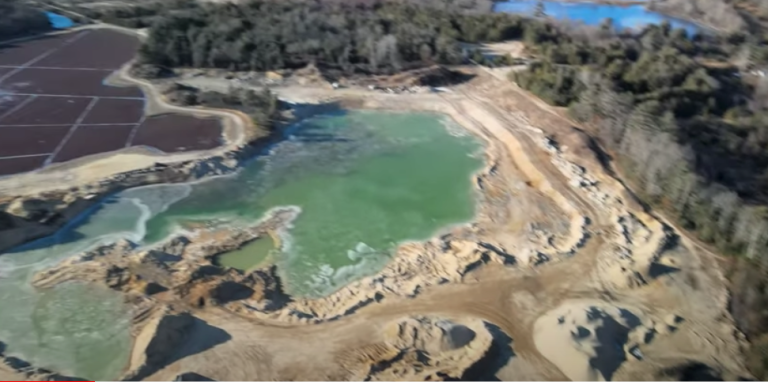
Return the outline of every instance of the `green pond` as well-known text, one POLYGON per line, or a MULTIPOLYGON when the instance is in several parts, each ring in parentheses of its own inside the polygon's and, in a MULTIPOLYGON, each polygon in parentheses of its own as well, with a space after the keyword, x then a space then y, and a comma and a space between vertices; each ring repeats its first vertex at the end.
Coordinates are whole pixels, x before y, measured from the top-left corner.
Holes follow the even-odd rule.
POLYGON ((390 260, 393 248, 405 241, 426 239, 451 226, 471 221, 475 206, 470 176, 481 167, 480 143, 447 118, 431 114, 349 111, 317 116, 296 125, 286 132, 286 139, 271 147, 269 152, 251 161, 237 174, 190 184, 149 186, 133 189, 111 196, 91 212, 53 236, 0 255, 0 341, 7 343, 9 353, 42 366, 87 379, 117 379, 126 363, 130 344, 129 315, 118 294, 97 286, 68 284, 50 291, 36 292, 28 283, 32 275, 66 257, 99 244, 126 238, 148 246, 182 229, 188 223, 247 225, 256 223, 276 207, 291 207, 301 211, 290 227, 278 233, 281 248, 274 248, 274 241, 267 236, 217 259, 218 264, 246 270, 266 262, 275 262, 290 294, 309 297, 324 296, 353 280, 377 272, 390 260))
POLYGON ((273 260, 278 251, 275 247, 275 243, 270 236, 253 241, 234 251, 218 256, 215 261, 218 266, 230 267, 248 271, 249 270, 267 264, 273 260))

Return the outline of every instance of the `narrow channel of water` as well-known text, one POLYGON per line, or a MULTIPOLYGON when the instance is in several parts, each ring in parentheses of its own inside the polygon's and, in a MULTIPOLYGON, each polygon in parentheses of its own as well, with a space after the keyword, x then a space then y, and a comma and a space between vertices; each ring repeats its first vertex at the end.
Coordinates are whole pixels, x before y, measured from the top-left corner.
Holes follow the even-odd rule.
MULTIPOLYGON (((470 176, 482 166, 479 142, 446 118, 430 114, 408 114, 356 111, 312 118, 293 129, 289 139, 273 147, 270 153, 250 163, 239 174, 188 185, 158 185, 129 190, 111 197, 94 212, 54 236, 0 255, 0 340, 7 342, 11 354, 64 373, 96 380, 117 379, 126 363, 130 344, 129 316, 119 294, 96 286, 69 284, 40 294, 28 284, 32 275, 64 258, 99 244, 126 238, 147 244, 163 239, 185 224, 202 221, 229 224, 252 224, 262 218, 265 212, 276 206, 297 206, 302 212, 280 239, 283 247, 273 255, 290 292, 304 296, 323 296, 355 279, 379 271, 391 257, 392 250, 402 241, 425 239, 447 226, 471 220, 475 206, 470 176)), ((247 269, 264 260, 272 240, 259 240, 219 260, 226 265, 247 269)))
MULTIPOLYGON (((611 19, 615 27, 620 30, 626 29, 639 30, 648 25, 661 23, 668 20, 673 28, 682 28, 692 35, 702 30, 694 23, 685 21, 648 10, 642 5, 624 5, 546 1, 542 1, 546 15, 555 19, 576 21, 593 26, 599 25, 606 19, 611 19)), ((509 0, 511 1, 498 2, 494 4, 494 12, 514 13, 532 16, 537 6, 538 0, 509 0)))

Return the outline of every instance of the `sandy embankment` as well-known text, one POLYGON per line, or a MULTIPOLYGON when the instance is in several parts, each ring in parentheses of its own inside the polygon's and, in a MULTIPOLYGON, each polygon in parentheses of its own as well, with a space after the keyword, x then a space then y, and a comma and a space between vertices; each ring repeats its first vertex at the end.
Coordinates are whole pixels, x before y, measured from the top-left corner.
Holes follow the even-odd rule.
MULTIPOLYGON (((124 292, 135 308, 134 330, 135 338, 128 379, 168 379, 188 368, 200 373, 222 379, 255 378, 244 370, 233 369, 230 361, 225 371, 218 362, 200 362, 194 349, 216 347, 200 357, 228 357, 239 352, 235 360, 241 359, 249 347, 261 347, 262 337, 254 333, 269 333, 273 327, 300 328, 314 314, 313 322, 332 322, 354 313, 366 291, 351 296, 343 295, 326 300, 297 300, 284 293, 274 267, 246 273, 211 266, 210 260, 215 254, 228 251, 251 240, 269 239, 269 233, 283 229, 296 215, 296 210, 277 210, 259 225, 248 229, 191 232, 187 236, 173 239, 151 250, 137 250, 128 242, 106 245, 66 260, 56 267, 37 274, 32 283, 38 288, 50 288, 67 281, 78 280, 99 283, 124 292), (264 313, 260 317, 261 324, 245 319, 253 317, 257 310, 264 313), (263 326, 266 319, 272 324, 263 326)), ((307 373, 295 378, 305 379, 323 369, 329 378, 382 380, 435 378, 438 373, 458 379, 471 366, 482 359, 492 346, 492 334, 481 320, 459 317, 454 319, 381 316, 375 329, 370 328, 371 317, 358 325, 358 331, 367 330, 367 334, 346 339, 346 345, 334 347, 336 366, 302 370, 307 373)), ((259 369, 258 379, 287 378, 282 370, 259 369)), ((309 356, 311 352, 292 349, 293 355, 273 362, 288 362, 289 358, 309 356)), ((397 286, 396 280, 388 279, 384 284, 397 286)), ((331 337, 340 333, 326 332, 326 336, 331 337)), ((329 351, 326 339, 323 354, 329 351)))

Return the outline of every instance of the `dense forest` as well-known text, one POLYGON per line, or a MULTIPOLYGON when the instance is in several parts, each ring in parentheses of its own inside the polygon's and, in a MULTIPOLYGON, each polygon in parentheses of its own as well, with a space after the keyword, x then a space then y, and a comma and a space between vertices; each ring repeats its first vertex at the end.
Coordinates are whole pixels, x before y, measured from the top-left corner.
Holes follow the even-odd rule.
MULTIPOLYGON (((684 30, 674 30, 666 24, 647 28, 638 35, 614 35, 608 27, 576 34, 566 28, 532 47, 540 58, 529 69, 512 75, 513 80, 552 104, 568 107, 571 115, 594 131, 601 145, 645 201, 665 211, 685 228, 696 233, 701 240, 717 247, 721 252, 742 256, 733 274, 735 292, 731 307, 740 326, 760 348, 768 342, 768 287, 768 208, 768 79, 759 75, 750 75, 748 69, 756 63, 755 57, 742 57, 748 43, 742 34, 689 38, 684 30)), ((767 377, 768 353, 761 350, 753 354, 752 367, 758 376, 767 377)))
POLYGON ((6 40, 23 35, 49 30, 51 26, 47 17, 41 10, 30 7, 28 4, 18 0, 2 0, 0 3, 0 29, 0 41, 6 40))
POLYGON ((144 62, 169 67, 207 67, 240 70, 268 70, 303 67, 311 62, 322 70, 369 73, 389 73, 436 63, 461 64, 467 52, 461 50, 456 42, 496 41, 519 38, 537 28, 548 29, 545 24, 506 14, 482 14, 459 11, 452 7, 447 9, 395 2, 372 2, 368 3, 303 1, 253 1, 245 4, 205 5, 178 0, 176 6, 167 11, 152 9, 114 11, 110 14, 101 16, 109 20, 119 20, 123 25, 140 26, 152 25, 149 37, 141 52, 144 62))

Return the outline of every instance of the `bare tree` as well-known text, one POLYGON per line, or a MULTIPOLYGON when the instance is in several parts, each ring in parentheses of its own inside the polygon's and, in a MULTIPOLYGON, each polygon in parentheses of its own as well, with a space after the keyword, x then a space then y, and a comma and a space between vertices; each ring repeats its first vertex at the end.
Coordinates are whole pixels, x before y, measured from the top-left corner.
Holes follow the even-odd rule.
POLYGON ((752 259, 759 253, 764 253, 766 245, 768 242, 768 225, 758 209, 753 207, 744 206, 738 212, 735 219, 733 235, 735 241, 745 246, 745 254, 747 258, 752 259))
POLYGON ((698 183, 698 179, 694 174, 686 172, 678 177, 671 179, 670 188, 670 195, 671 199, 679 213, 680 212, 684 211, 691 197, 694 190, 698 183))
POLYGON ((755 90, 749 103, 750 109, 754 112, 759 112, 768 109, 768 77, 760 77, 755 86, 755 90))
POLYGON ((386 62, 393 66, 398 71, 400 67, 400 62, 397 44, 397 38, 393 35, 390 34, 383 37, 377 42, 375 47, 376 55, 376 60, 378 63, 382 63, 386 62))
POLYGON ((723 0, 660 0, 652 3, 652 9, 671 14, 702 21, 706 23, 725 30, 731 32, 743 30, 746 26, 744 19, 740 16, 737 10, 730 4, 723 0))
POLYGON ((765 220, 761 219, 751 227, 750 232, 749 241, 747 245, 746 254, 747 258, 754 259, 756 255, 760 252, 764 251, 768 237, 768 232, 765 231, 768 227, 765 220))
POLYGON ((741 72, 746 72, 750 67, 752 63, 752 48, 747 44, 745 44, 740 47, 738 52, 736 54, 733 59, 733 63, 738 67, 741 72))
POLYGON ((718 213, 717 223, 719 228, 722 232, 728 232, 736 213, 739 209, 741 207, 739 198, 734 191, 723 190, 722 192, 718 192, 715 196, 711 198, 711 202, 714 208, 717 209, 718 213))

